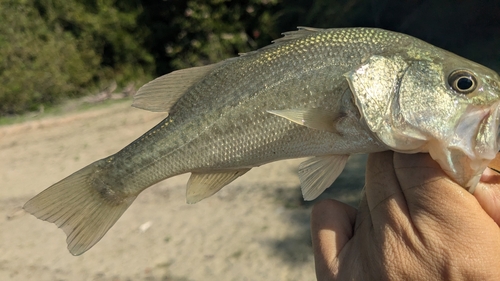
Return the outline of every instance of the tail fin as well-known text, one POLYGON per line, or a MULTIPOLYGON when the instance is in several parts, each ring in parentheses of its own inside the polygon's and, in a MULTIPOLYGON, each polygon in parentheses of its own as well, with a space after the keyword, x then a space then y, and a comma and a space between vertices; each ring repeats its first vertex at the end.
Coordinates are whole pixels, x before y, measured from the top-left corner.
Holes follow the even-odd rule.
POLYGON ((95 173, 98 171, 98 161, 78 171, 48 188, 27 202, 23 208, 30 213, 39 219, 54 223, 66 233, 67 237, 68 250, 74 255, 81 255, 97 243, 121 216, 134 200, 137 196, 123 197, 113 193, 107 186, 96 186, 105 184, 95 177, 95 173))

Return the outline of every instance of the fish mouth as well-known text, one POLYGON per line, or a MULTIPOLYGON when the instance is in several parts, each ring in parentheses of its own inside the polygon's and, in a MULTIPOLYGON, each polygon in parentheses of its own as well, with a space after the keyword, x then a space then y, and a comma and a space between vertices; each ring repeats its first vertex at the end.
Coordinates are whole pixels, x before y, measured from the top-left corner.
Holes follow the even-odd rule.
POLYGON ((490 107, 490 108, 480 122, 476 137, 476 152, 480 158, 490 161, 492 161, 498 158, 498 162, 495 161, 493 165, 495 165, 496 169, 500 171, 500 103, 497 102, 495 105, 490 107))
MULTIPOLYGON (((500 174, 500 148, 498 147, 497 147, 497 151, 498 151, 493 159, 489 162, 488 167, 489 168, 499 174, 500 174)), ((497 116, 497 120, 496 118, 497 124, 497 131, 496 142, 497 146, 498 146, 500 145, 500 116, 497 116)), ((499 109, 497 108, 496 110, 498 111, 499 109)))
POLYGON ((429 151, 435 160, 438 160, 441 166, 448 168, 447 174, 471 193, 473 192, 483 173, 488 166, 493 166, 500 174, 500 162, 498 135, 499 132, 500 114, 499 102, 483 108, 472 107, 468 109, 458 122, 457 127, 455 127, 454 134, 442 152, 435 148, 429 151), (499 161, 491 163, 496 157, 499 161))

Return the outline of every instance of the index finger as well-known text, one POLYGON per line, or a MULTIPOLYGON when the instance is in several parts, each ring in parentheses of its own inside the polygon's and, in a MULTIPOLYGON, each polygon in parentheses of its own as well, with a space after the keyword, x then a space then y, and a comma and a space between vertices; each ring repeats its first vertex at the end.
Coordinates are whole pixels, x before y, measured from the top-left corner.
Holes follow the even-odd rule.
POLYGON ((500 226, 500 174, 488 168, 484 172, 478 185, 475 190, 474 195, 481 206, 488 215, 500 226))

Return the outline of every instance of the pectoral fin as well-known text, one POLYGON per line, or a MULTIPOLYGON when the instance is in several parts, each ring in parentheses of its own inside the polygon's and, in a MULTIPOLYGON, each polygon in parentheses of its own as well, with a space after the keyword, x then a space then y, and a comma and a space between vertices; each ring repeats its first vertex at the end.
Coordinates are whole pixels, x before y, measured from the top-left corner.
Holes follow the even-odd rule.
POLYGON ((193 204, 198 202, 214 194, 222 188, 240 176, 244 174, 250 170, 250 167, 245 169, 233 170, 227 170, 208 173, 201 173, 193 172, 187 184, 186 196, 188 204, 193 204))
POLYGON ((284 118, 297 124, 305 126, 309 128, 331 132, 336 132, 335 125, 336 122, 340 116, 342 115, 332 110, 328 110, 319 108, 314 108, 310 109, 297 109, 275 110, 268 110, 267 112, 284 118))
POLYGON ((305 161, 300 164, 298 172, 301 184, 302 193, 305 200, 313 200, 318 197, 321 193, 333 183, 343 170, 350 155, 329 155, 327 156, 318 156, 305 161))
POLYGON ((220 63, 198 67, 194 67, 175 71, 157 78, 142 86, 134 96, 134 100, 132 106, 143 109, 155 112, 168 112, 175 103, 188 89, 199 81, 219 65, 220 63))

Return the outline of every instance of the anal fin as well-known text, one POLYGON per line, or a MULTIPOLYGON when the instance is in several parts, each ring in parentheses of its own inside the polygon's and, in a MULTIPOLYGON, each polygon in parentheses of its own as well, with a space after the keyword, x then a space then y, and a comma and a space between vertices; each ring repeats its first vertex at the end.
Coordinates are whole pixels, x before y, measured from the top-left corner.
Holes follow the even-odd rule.
POLYGON ((186 199, 188 204, 193 204, 198 202, 214 194, 222 188, 237 178, 244 174, 250 170, 250 168, 244 168, 246 169, 213 171, 205 173, 193 172, 187 184, 186 199))
POLYGON ((308 201, 316 198, 337 179, 343 170, 350 155, 328 155, 326 156, 318 156, 305 161, 300 164, 298 172, 301 184, 301 187, 304 199, 308 201))

